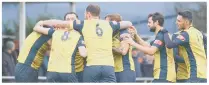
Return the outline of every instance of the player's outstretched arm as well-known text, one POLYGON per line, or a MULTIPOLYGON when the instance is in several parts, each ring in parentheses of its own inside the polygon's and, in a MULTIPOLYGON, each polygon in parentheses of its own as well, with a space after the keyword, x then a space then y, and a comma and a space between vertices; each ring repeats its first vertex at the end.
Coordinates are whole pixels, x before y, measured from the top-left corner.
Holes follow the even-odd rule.
POLYGON ((35 26, 33 29, 35 31, 42 34, 47 35, 48 35, 48 33, 51 28, 44 28, 43 25, 43 21, 39 21, 35 26))
POLYGON ((47 20, 43 21, 43 25, 54 26, 52 27, 59 28, 64 28, 73 29, 73 21, 69 21, 57 20, 53 19, 51 20, 47 20))
POLYGON ((140 51, 145 53, 146 54, 153 55, 156 51, 157 53, 158 48, 154 46, 146 47, 148 46, 143 46, 133 41, 133 39, 129 38, 130 39, 126 40, 126 42, 133 46, 134 46, 140 51))
POLYGON ((174 54, 174 58, 176 62, 181 63, 185 63, 184 59, 182 59, 184 58, 179 56, 179 54, 178 56, 179 52, 178 48, 173 48, 174 54))
POLYGON ((118 54, 122 54, 121 49, 120 48, 112 47, 112 50, 118 54))
POLYGON ((130 47, 128 43, 124 41, 130 37, 131 38, 130 34, 126 33, 125 33, 121 35, 120 36, 121 40, 120 45, 121 45, 120 50, 121 48, 121 53, 122 55, 126 55, 127 54, 130 47))
POLYGON ((169 37, 169 36, 168 32, 164 34, 165 44, 167 48, 173 48, 179 46, 177 44, 172 41, 169 37))
POLYGON ((123 21, 119 22, 120 24, 120 29, 126 29, 132 26, 132 22, 128 21, 123 21))
POLYGON ((137 33, 137 31, 135 27, 133 26, 132 25, 129 29, 131 33, 132 32, 134 34, 134 38, 138 44, 141 44, 143 46, 150 46, 150 44, 149 44, 142 39, 137 33))
POLYGON ((165 44, 167 48, 174 48, 178 46, 179 45, 183 45, 189 43, 189 36, 187 32, 184 31, 182 32, 176 37, 175 37, 171 40, 167 31, 167 33, 164 33, 164 38, 165 44))

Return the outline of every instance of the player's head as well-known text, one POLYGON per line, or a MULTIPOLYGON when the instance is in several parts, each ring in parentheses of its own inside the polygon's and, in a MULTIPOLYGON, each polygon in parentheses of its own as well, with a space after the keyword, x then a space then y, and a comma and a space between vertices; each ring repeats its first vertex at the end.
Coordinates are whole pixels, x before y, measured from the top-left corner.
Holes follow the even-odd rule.
POLYGON ((90 6, 89 4, 85 11, 85 19, 90 20, 88 19, 97 18, 99 19, 100 11, 100 7, 97 5, 90 4, 90 6))
POLYGON ((75 21, 73 20, 78 20, 78 15, 74 12, 69 12, 65 14, 64 19, 64 20, 71 21, 69 20, 75 21))
POLYGON ((177 18, 176 23, 179 29, 182 30, 186 28, 184 27, 192 24, 192 13, 189 11, 181 11, 183 12, 178 12, 178 14, 177 18))
POLYGON ((116 14, 118 13, 114 14, 107 14, 109 15, 105 16, 105 20, 109 21, 113 21, 120 22, 122 20, 122 16, 121 18, 120 14, 116 14))
POLYGON ((162 27, 164 23, 164 16, 161 14, 157 12, 156 13, 150 14, 149 13, 148 20, 148 24, 147 24, 150 29, 151 32, 155 32, 157 26, 161 26, 162 27))

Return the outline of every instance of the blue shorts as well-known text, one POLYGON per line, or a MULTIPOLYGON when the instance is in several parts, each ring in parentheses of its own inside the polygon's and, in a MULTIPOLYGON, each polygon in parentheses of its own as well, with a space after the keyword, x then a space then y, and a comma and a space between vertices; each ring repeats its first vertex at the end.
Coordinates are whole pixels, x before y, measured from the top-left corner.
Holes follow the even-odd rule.
POLYGON ((164 79, 155 79, 151 82, 154 83, 173 83, 169 81, 164 79))
POLYGON ((186 83, 187 79, 179 79, 175 81, 178 83, 186 83))
POLYGON ((48 72, 47 75, 47 82, 78 82, 77 77, 75 73, 64 73, 52 72, 48 72))
POLYGON ((83 82, 83 71, 79 72, 76 72, 77 77, 78 81, 79 82, 83 82))
POLYGON ((20 63, 17 63, 15 69, 15 81, 18 82, 38 82, 38 70, 35 69, 28 65, 20 63))
POLYGON ((94 66, 86 66, 84 69, 83 78, 83 82, 116 82, 115 72, 114 71, 114 67, 112 66, 106 66, 96 65, 94 66))
POLYGON ((187 80, 186 83, 207 83, 207 79, 203 78, 191 78, 187 80))
POLYGON ((129 70, 125 70, 121 72, 117 72, 115 73, 116 77, 116 81, 119 82, 136 82, 136 75, 135 71, 129 70))

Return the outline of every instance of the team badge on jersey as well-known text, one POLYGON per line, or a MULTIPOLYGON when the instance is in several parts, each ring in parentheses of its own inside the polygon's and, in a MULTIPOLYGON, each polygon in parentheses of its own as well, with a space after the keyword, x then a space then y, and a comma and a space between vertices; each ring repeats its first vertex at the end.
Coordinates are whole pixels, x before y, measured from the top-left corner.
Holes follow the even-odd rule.
POLYGON ((185 41, 185 40, 184 36, 180 35, 178 35, 177 38, 183 41, 185 41))
POLYGON ((163 43, 163 42, 159 40, 155 40, 154 43, 158 45, 162 45, 163 43))
POLYGON ((97 24, 96 27, 96 34, 101 37, 103 35, 103 31, 99 26, 99 24, 97 24))
POLYGON ((69 32, 65 31, 61 38, 63 40, 61 41, 66 41, 69 37, 68 38, 69 32))

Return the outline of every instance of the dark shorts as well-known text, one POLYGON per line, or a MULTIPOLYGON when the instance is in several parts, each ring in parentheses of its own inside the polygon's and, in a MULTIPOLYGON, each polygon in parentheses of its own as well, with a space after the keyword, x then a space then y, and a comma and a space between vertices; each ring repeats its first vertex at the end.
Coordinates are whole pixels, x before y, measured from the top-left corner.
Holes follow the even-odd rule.
POLYGON ((64 73, 52 72, 48 72, 47 75, 47 82, 78 82, 77 77, 75 73, 64 73))
POLYGON ((117 72, 115 73, 116 77, 116 81, 119 82, 136 82, 136 75, 135 71, 129 70, 125 70, 121 72, 117 72))
POLYGON ((79 72, 76 72, 77 77, 78 81, 79 82, 83 82, 83 71, 79 72))
POLYGON ((116 82, 115 72, 114 71, 114 67, 112 66, 104 66, 96 65, 94 66, 87 66, 84 68, 83 77, 83 82, 116 82))
POLYGON ((15 81, 18 82, 38 82, 38 70, 35 69, 28 65, 20 63, 17 63, 15 69, 15 81))
POLYGON ((154 83, 173 83, 169 81, 164 79, 155 79, 151 82, 154 83))
POLYGON ((207 79, 201 78, 191 78, 187 80, 186 83, 207 83, 207 79))
POLYGON ((186 83, 187 79, 180 79, 175 81, 178 83, 186 83))

